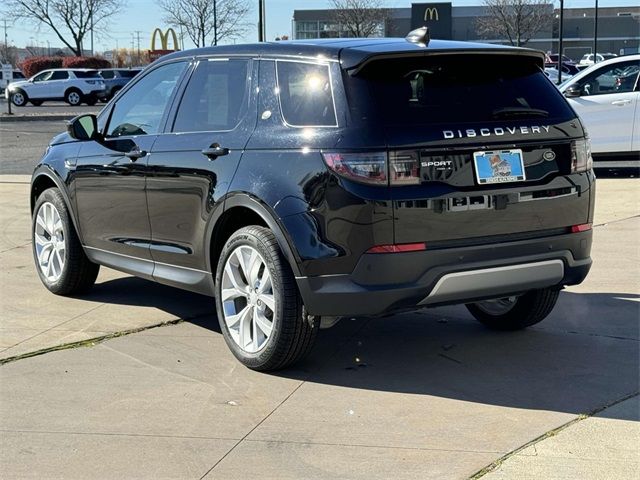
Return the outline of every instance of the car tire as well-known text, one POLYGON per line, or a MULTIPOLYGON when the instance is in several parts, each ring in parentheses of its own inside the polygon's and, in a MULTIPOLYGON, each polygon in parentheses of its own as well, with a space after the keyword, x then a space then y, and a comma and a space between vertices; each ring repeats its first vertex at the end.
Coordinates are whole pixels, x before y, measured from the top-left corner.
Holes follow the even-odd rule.
POLYGON ((37 107, 42 105, 43 103, 43 101, 41 100, 32 100, 34 99, 30 100, 31 104, 37 107))
POLYGON ((216 307, 221 330, 227 344, 234 355, 242 364, 251 369, 261 371, 271 371, 284 368, 302 359, 312 349, 320 324, 319 318, 307 316, 290 267, 283 255, 275 237, 269 229, 259 226, 249 226, 236 231, 227 241, 220 255, 216 271, 216 307))
POLYGON ((28 95, 22 90, 16 90, 15 92, 11 93, 11 101, 15 106, 20 107, 24 106, 27 104, 28 100, 28 95))
POLYGON ((65 102, 72 106, 77 106, 81 104, 82 100, 82 95, 80 91, 76 89, 69 89, 65 94, 65 102))
POLYGON ((48 290, 57 295, 71 295, 81 293, 89 289, 95 283, 100 267, 89 260, 86 255, 71 220, 68 208, 60 191, 56 188, 48 188, 38 198, 35 205, 32 218, 32 249, 37 272, 42 282, 48 290))
POLYGON ((545 319, 553 309, 558 299, 559 293, 558 288, 546 288, 548 289, 533 290, 516 297, 507 297, 499 299, 467 304, 466 307, 475 318, 486 326, 495 330, 510 331, 523 329, 538 323, 545 319))

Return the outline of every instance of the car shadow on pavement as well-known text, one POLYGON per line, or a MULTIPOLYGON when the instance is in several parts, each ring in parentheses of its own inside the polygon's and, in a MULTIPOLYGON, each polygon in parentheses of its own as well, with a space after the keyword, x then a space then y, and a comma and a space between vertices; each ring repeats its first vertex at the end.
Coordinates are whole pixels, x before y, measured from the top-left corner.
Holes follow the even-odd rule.
MULTIPOLYGON (((554 311, 545 321, 524 331, 498 332, 489 330, 474 320, 463 306, 441 307, 377 318, 345 318, 331 329, 321 331, 315 347, 310 356, 298 365, 271 375, 351 388, 432 396, 505 407, 554 411, 576 414, 588 413, 639 390, 640 352, 640 295, 607 293, 576 293, 564 291, 554 311)), ((212 298, 131 277, 99 283, 82 299, 115 304, 155 307, 220 335, 212 298)))
POLYGON ((445 307, 367 320, 344 320, 333 329, 324 332, 310 357, 296 370, 280 372, 282 376, 302 379, 306 381, 352 388, 442 397, 463 401, 523 409, 545 410, 578 414, 588 413, 639 390, 640 376, 640 299, 640 295, 596 293, 573 293, 564 291, 553 314, 537 326, 518 332, 492 332, 474 320, 463 306, 445 307), (336 345, 341 345, 337 352, 327 360, 329 354, 336 351, 336 345))
POLYGON ((190 322, 219 333, 220 331, 215 311, 215 304, 213 298, 135 277, 125 277, 95 284, 89 292, 78 297, 84 300, 112 304, 149 307, 153 307, 166 312, 176 317, 190 322))

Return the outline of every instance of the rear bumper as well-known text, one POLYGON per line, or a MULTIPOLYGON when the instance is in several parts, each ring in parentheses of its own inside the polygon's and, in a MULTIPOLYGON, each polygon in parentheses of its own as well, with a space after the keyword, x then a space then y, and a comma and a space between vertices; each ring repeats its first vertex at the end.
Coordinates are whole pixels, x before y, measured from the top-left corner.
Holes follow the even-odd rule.
POLYGON ((533 289, 577 284, 583 281, 592 265, 590 255, 592 231, 559 235, 520 241, 403 253, 363 255, 351 274, 304 277, 295 278, 309 314, 323 316, 376 315, 419 307, 468 302, 517 294, 533 289))

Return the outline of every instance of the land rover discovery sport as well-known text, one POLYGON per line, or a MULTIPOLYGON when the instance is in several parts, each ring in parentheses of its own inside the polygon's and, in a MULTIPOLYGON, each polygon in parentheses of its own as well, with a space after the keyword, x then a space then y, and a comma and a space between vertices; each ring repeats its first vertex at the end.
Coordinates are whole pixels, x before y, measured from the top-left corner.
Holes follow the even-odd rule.
POLYGON ((339 39, 213 47, 171 54, 161 58, 133 79, 97 116, 83 115, 70 122, 68 132, 55 137, 34 173, 31 186, 34 258, 39 276, 48 290, 61 295, 76 294, 94 285, 100 265, 214 297, 217 314, 226 343, 242 364, 257 370, 274 370, 294 363, 310 350, 321 325, 329 326, 342 316, 370 316, 447 304, 466 304, 473 317, 493 329, 516 330, 540 322, 550 313, 563 286, 582 283, 590 267, 591 228, 595 189, 588 138, 577 116, 543 72, 544 54, 529 49, 432 40, 419 33, 408 39, 339 39))

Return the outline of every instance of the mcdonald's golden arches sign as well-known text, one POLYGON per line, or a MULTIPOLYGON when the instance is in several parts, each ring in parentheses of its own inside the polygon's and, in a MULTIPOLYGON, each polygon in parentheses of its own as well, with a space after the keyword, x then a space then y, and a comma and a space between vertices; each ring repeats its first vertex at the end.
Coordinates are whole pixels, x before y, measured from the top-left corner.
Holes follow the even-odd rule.
POLYGON ((163 55, 180 50, 177 36, 173 28, 168 28, 164 33, 160 28, 156 28, 152 33, 151 42, 149 53, 149 57, 152 62, 163 55), (158 50, 156 43, 157 36, 160 40, 160 47, 158 50), (169 49, 169 40, 172 40, 172 49, 169 49))

